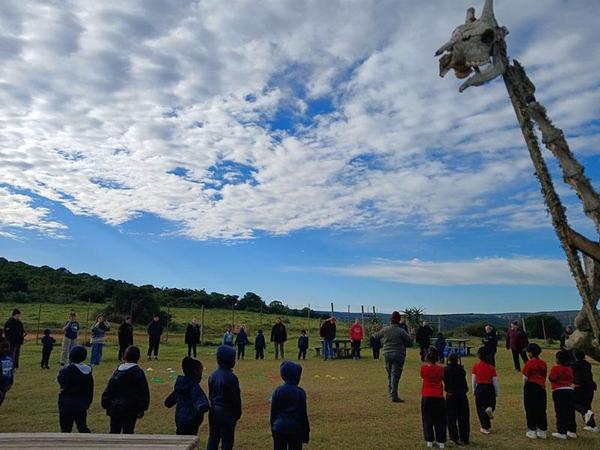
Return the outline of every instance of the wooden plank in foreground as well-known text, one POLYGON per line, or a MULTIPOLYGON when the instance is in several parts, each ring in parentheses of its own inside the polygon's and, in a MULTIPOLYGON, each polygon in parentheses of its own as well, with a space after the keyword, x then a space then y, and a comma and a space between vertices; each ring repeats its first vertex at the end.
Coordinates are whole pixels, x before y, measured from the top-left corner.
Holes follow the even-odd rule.
POLYGON ((199 437, 191 436, 161 435, 143 435, 139 434, 127 435, 63 433, 0 433, 0 440, 2 449, 41 449, 54 448, 58 449, 83 448, 87 450, 106 449, 138 449, 161 450, 186 450, 197 449, 199 444, 199 437))

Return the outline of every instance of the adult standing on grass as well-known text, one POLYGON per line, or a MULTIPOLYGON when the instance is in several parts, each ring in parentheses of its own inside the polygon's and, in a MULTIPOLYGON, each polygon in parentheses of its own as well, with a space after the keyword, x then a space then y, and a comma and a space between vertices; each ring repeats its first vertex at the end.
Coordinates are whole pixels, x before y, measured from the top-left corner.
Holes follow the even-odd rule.
POLYGON ((493 366, 495 366, 495 356, 497 352, 498 337, 497 333, 494 329, 490 324, 485 324, 485 332, 482 338, 482 343, 484 347, 490 356, 490 361, 493 366))
POLYGON ((333 358, 333 343, 336 337, 336 319, 332 316, 322 322, 320 329, 320 335, 323 341, 323 356, 324 360, 329 360, 327 359, 333 358))
POLYGON ((362 340, 364 336, 364 331, 359 319, 355 319, 354 324, 350 327, 349 332, 349 336, 351 340, 352 353, 352 357, 355 361, 360 358, 360 352, 362 340))
POLYGON ((274 343, 275 349, 275 359, 278 359, 280 351, 282 359, 284 358, 284 344, 287 339, 287 331, 285 326, 282 322, 282 320, 279 316, 276 320, 276 322, 272 328, 270 341, 274 343))
POLYGON ((160 321, 160 316, 157 314, 155 314, 152 321, 149 324, 147 328, 147 333, 149 337, 149 345, 147 355, 149 360, 154 352, 154 359, 157 360, 159 351, 160 340, 163 333, 163 327, 160 321))
POLYGON ((24 342, 24 338, 27 334, 24 330, 23 324, 21 320, 21 311, 15 308, 12 313, 11 317, 6 322, 4 326, 5 339, 10 343, 10 355, 13 361, 13 366, 15 370, 19 367, 19 359, 21 347, 24 342))
POLYGON ((506 344, 506 349, 510 349, 512 353, 515 370, 521 372, 519 357, 521 357, 525 363, 528 359, 525 350, 529 344, 528 338, 526 334, 520 326, 518 321, 514 321, 510 323, 510 328, 507 333, 506 344))
POLYGON ((63 327, 63 332, 64 332, 61 349, 60 363, 63 367, 69 360, 69 356, 71 351, 77 344, 78 334, 80 329, 80 325, 76 318, 76 313, 73 311, 71 311, 68 316, 68 320, 63 327))
POLYGON ((132 318, 128 315, 123 322, 119 327, 118 332, 119 350, 118 357, 119 361, 122 361, 125 351, 128 347, 133 345, 133 331, 132 318))
POLYGON ((192 351, 195 359, 197 356, 197 346, 200 342, 200 327, 195 317, 193 317, 190 322, 187 326, 185 336, 185 343, 188 347, 188 357, 191 357, 192 351))
POLYGON ((105 343, 106 336, 106 332, 110 330, 110 324, 106 320, 102 314, 98 315, 94 324, 91 329, 91 348, 90 365, 99 365, 102 359, 103 348, 105 343))
POLYGON ((400 315, 397 310, 392 313, 390 325, 386 327, 373 335, 377 339, 383 339, 383 350, 386 370, 388 377, 388 381, 389 395, 392 402, 405 402, 398 396, 398 387, 402 372, 406 356, 406 347, 412 345, 412 340, 410 336, 404 329, 400 327, 400 315))
POLYGON ((427 321, 423 319, 422 325, 417 328, 416 335, 416 340, 420 347, 420 351, 421 361, 424 362, 425 360, 426 354, 431 345, 431 339, 433 335, 433 329, 429 326, 427 321))

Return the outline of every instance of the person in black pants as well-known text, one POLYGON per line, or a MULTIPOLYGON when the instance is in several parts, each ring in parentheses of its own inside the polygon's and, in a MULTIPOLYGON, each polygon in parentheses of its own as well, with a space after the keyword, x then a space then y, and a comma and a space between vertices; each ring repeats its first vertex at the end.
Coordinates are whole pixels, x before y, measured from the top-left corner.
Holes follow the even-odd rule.
POLYGON ((57 379, 60 386, 60 390, 58 400, 60 428, 62 433, 70 433, 75 422, 79 433, 92 433, 87 425, 87 412, 92 402, 94 385, 91 367, 83 363, 87 356, 87 350, 81 346, 76 346, 69 352, 69 360, 70 364, 60 370, 57 379))
POLYGON ((200 342, 200 327, 197 322, 195 316, 187 326, 185 336, 185 342, 188 347, 187 357, 191 357, 192 352, 195 359, 197 356, 197 346, 200 342))
POLYGON ((584 429, 587 431, 598 432, 598 430, 593 411, 591 410, 594 393, 597 389, 597 385, 593 378, 592 369, 591 365, 585 358, 585 352, 576 349, 573 353, 575 361, 572 367, 574 378, 574 402, 575 410, 582 415, 585 424, 584 429))
POLYGON ((48 365, 50 356, 56 342, 56 341, 51 335, 51 330, 46 328, 43 332, 44 336, 41 340, 43 346, 42 350, 41 369, 49 369, 48 365))
POLYGON ((379 360, 381 347, 382 346, 381 339, 375 338, 375 336, 371 334, 370 339, 370 346, 372 350, 373 358, 373 359, 378 360, 379 360))
POLYGON ((27 334, 24 330, 23 324, 21 320, 21 311, 18 309, 14 309, 10 318, 6 322, 4 326, 4 332, 6 340, 10 343, 11 358, 13 359, 14 369, 19 368, 19 363, 21 347, 24 343, 24 339, 27 334))
POLYGON ((117 368, 110 379, 102 396, 101 404, 110 418, 110 434, 133 434, 137 419, 142 418, 149 405, 150 395, 147 380, 144 372, 137 364, 140 358, 140 351, 138 347, 131 346, 125 351, 124 358, 125 362, 117 368))
POLYGON ((264 359, 264 351, 266 347, 265 336, 264 338, 263 330, 259 329, 255 338, 255 344, 254 342, 255 352, 255 359, 264 359))
POLYGON ((485 333, 482 339, 482 343, 485 348, 490 356, 490 360, 491 364, 495 366, 495 356, 497 352, 498 338, 498 334, 490 324, 486 324, 485 327, 485 333))
POLYGON ((423 381, 422 390, 421 407, 423 431, 424 438, 428 447, 432 447, 434 442, 437 442, 442 449, 446 441, 446 417, 445 404, 443 390, 444 367, 436 363, 439 361, 439 352, 433 347, 427 350, 426 361, 421 367, 420 374, 423 381))
POLYGON ((569 365, 572 357, 567 350, 560 350, 556 355, 556 364, 551 370, 548 379, 551 383, 556 420, 557 433, 551 433, 554 437, 565 440, 569 437, 576 438, 576 425, 573 386, 574 380, 573 371, 569 365))
POLYGON ((487 351, 483 346, 478 351, 479 362, 472 367, 472 388, 475 398, 478 417, 481 425, 480 431, 484 434, 490 434, 491 430, 491 420, 496 407, 496 398, 499 392, 499 387, 497 379, 497 375, 495 367, 490 364, 491 360, 487 351))
POLYGON ((446 393, 446 405, 447 423, 450 440, 457 444, 460 440, 465 446, 469 443, 470 433, 470 415, 469 404, 467 396, 468 388, 464 366, 458 364, 459 357, 453 352, 448 355, 447 362, 448 363, 444 370, 444 386, 446 393))
POLYGON ((152 353, 154 353, 154 359, 158 359, 158 355, 161 336, 163 333, 163 328, 158 314, 155 314, 152 321, 148 324, 147 333, 149 337, 148 359, 152 359, 151 358, 152 353))
POLYGON ((523 368, 524 384, 524 404, 528 431, 526 433, 526 437, 533 439, 540 438, 546 438, 547 424, 547 416, 546 412, 547 404, 547 398, 545 385, 547 374, 547 366, 545 362, 539 358, 542 350, 538 344, 530 343, 527 348, 528 360, 523 368))
POLYGON ((237 348, 237 359, 240 360, 245 358, 245 348, 249 341, 248 337, 245 330, 245 326, 241 326, 235 340, 235 344, 237 348))
POLYGON ((132 346, 133 344, 133 331, 132 318, 128 316, 124 321, 119 327, 118 332, 118 339, 119 345, 118 360, 121 361, 123 360, 123 356, 127 347, 132 346))
POLYGON ((528 359, 525 350, 529 344, 527 335, 520 326, 518 321, 512 321, 510 327, 507 333, 506 344, 506 349, 510 349, 512 353, 515 371, 521 371, 520 361, 519 358, 521 358, 525 364, 528 359))
POLYGON ((302 329, 304 330, 301 330, 301 335, 298 339, 298 350, 299 348, 298 356, 298 360, 302 359, 305 360, 308 347, 309 347, 309 339, 307 335, 306 334, 306 330, 302 329))
POLYGON ((423 319, 422 325, 417 328, 416 335, 415 339, 419 346, 420 350, 421 361, 424 362, 426 358, 427 351, 431 345, 431 338, 433 335, 433 329, 429 326, 427 321, 423 319))

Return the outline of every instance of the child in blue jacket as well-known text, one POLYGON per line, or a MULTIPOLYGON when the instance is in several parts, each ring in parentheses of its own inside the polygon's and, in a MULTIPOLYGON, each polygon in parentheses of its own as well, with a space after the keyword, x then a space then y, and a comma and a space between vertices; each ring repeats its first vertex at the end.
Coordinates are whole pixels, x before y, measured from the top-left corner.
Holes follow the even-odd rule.
POLYGON ((217 350, 216 356, 218 367, 211 375, 208 380, 209 390, 209 396, 211 407, 209 414, 209 437, 207 450, 218 450, 220 442, 223 450, 231 450, 234 444, 235 426, 242 413, 239 380, 232 370, 235 365, 236 357, 235 349, 227 345, 221 345, 217 350))
POLYGON ((297 363, 285 361, 280 365, 280 373, 284 383, 275 389, 272 395, 270 421, 275 450, 292 450, 301 449, 303 444, 309 442, 310 429, 307 411, 307 401, 305 391, 298 386, 303 368, 297 363))
POLYGON ((202 378, 203 371, 203 367, 201 362, 190 357, 185 357, 182 362, 182 368, 184 375, 177 378, 173 392, 165 399, 164 404, 168 409, 176 404, 176 409, 175 418, 177 435, 197 435, 199 427, 203 421, 204 415, 210 408, 208 399, 199 384, 202 378))
POLYGON ((50 355, 56 342, 56 341, 51 335, 51 330, 46 328, 43 332, 44 336, 41 340, 42 346, 42 350, 41 369, 49 369, 49 364, 48 366, 50 355))
POLYGON ((298 339, 298 347, 299 351, 298 354, 298 360, 302 359, 304 360, 306 359, 306 355, 309 345, 309 339, 307 335, 306 334, 306 330, 304 329, 302 330, 301 331, 301 335, 298 339))
POLYGON ((255 338, 255 344, 254 342, 255 352, 255 359, 264 359, 264 351, 266 347, 266 343, 264 335, 262 329, 259 329, 255 338))
POLYGON ((12 386, 14 378, 14 367, 12 358, 9 356, 10 350, 10 345, 8 341, 0 338, 0 406, 3 403, 6 393, 12 386))
POLYGON ((89 433, 91 432, 87 425, 87 411, 92 403, 94 384, 92 373, 92 368, 88 365, 83 363, 87 356, 87 350, 82 346, 74 346, 69 353, 69 364, 60 370, 57 379, 60 386, 60 390, 58 398, 59 418, 61 432, 66 433, 70 433, 75 422, 79 433, 89 433))

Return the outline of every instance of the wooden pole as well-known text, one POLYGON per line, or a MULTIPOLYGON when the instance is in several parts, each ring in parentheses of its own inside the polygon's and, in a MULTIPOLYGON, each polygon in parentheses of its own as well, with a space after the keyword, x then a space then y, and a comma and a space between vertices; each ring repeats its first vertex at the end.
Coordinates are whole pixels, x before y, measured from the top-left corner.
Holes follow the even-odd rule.
POLYGON ((201 335, 201 345, 204 345, 204 336, 205 316, 205 307, 203 304, 201 307, 201 331, 200 329, 201 335))
POLYGON ((544 320, 543 318, 541 321, 542 322, 542 326, 544 338, 544 342, 547 343, 547 339, 544 320))
POLYGON ((332 301, 331 304, 331 314, 334 315, 334 305, 332 301))
POLYGON ((438 315, 438 333, 441 333, 442 332, 441 323, 441 317, 442 316, 438 315))
POLYGON ((361 305, 361 324, 364 330, 364 305, 361 305))
POLYGON ((263 307, 261 303, 260 310, 260 327, 262 330, 263 324, 263 307))
POLYGON ((351 320, 350 319, 350 305, 348 305, 347 312, 347 328, 349 328, 351 320))
POLYGON ((167 321, 166 338, 165 342, 168 343, 169 335, 170 316, 170 305, 168 305, 167 308, 167 321))
POLYGON ((88 302, 86 316, 86 324, 84 338, 84 346, 87 342, 87 337, 89 326, 89 321, 90 303, 91 299, 89 298, 88 297, 88 302))
POLYGON ((376 313, 375 306, 372 306, 373 314, 374 318, 378 317, 377 316, 376 313))
POLYGON ((308 304, 307 319, 307 335, 310 335, 310 304, 308 304))
POLYGON ((232 303, 232 321, 231 325, 232 329, 232 333, 234 331, 235 317, 235 313, 234 306, 232 303))
POLYGON ((525 321, 522 316, 523 315, 519 315, 522 326, 524 332, 527 332, 525 321))
POLYGON ((36 346, 39 342, 40 325, 41 319, 41 312, 42 308, 41 303, 39 304, 38 315, 37 329, 36 336, 36 346))

